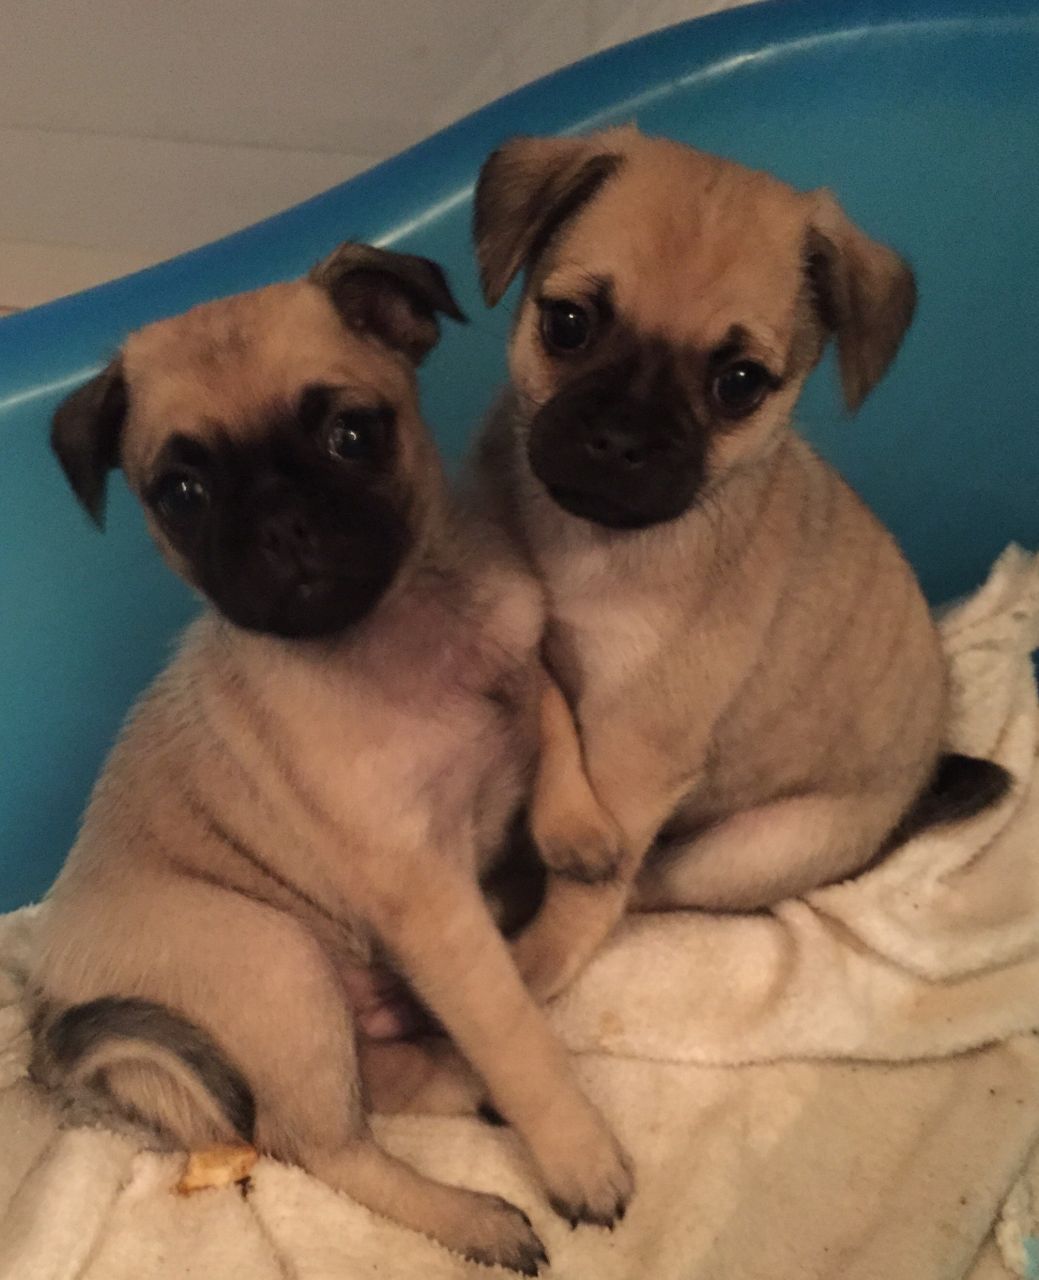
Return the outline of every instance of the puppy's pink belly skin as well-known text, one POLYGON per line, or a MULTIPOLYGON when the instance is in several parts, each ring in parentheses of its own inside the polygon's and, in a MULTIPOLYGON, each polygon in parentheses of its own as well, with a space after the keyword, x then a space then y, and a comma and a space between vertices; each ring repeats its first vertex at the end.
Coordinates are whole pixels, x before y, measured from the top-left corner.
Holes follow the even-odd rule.
POLYGON ((353 967, 344 971, 341 976, 348 1004, 359 1032, 370 1040, 406 1039, 422 1032, 428 1032, 436 1026, 432 1017, 411 993, 401 978, 385 969, 353 967))
POLYGON ((421 1033, 428 1033, 435 1025, 429 1014, 416 1002, 403 998, 368 1007, 362 1014, 355 1015, 358 1028, 367 1039, 378 1041, 403 1040, 409 1039, 421 1033))

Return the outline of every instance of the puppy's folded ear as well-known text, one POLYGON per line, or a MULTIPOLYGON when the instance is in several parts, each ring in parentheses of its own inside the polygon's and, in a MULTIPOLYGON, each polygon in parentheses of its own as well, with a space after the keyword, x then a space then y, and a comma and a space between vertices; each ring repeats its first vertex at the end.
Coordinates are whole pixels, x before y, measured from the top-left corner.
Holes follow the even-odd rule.
POLYGON ((818 192, 812 197, 816 207, 805 245, 808 279, 818 313, 825 328, 836 336, 839 367, 845 401, 850 411, 855 412, 885 373, 896 354, 914 315, 917 296, 915 279, 907 263, 892 250, 870 239, 848 219, 830 192, 818 192))
POLYGON ((455 300, 442 269, 430 259, 348 242, 343 244, 310 272, 311 281, 327 290, 345 323, 359 333, 372 335, 385 344, 403 353, 415 364, 419 364, 439 339, 438 312, 464 324, 466 318, 455 300))
POLYGON ((519 270, 533 264, 555 232, 589 200, 621 163, 620 155, 596 151, 596 143, 589 139, 518 137, 504 144, 490 155, 481 169, 475 192, 473 231, 484 297, 489 305, 496 305, 519 270))
POLYGON ((119 465, 120 442, 127 411, 127 396, 121 361, 117 358, 103 371, 74 392, 58 407, 52 422, 51 443, 72 490, 97 525, 102 528, 108 472, 119 465))

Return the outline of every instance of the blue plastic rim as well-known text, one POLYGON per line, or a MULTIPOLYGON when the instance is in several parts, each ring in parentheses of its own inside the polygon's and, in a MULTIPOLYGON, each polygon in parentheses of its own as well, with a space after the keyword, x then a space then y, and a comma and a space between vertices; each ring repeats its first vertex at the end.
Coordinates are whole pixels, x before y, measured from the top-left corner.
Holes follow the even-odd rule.
POLYGON ((923 303, 894 372, 852 423, 843 419, 830 368, 824 365, 801 402, 803 430, 835 461, 900 537, 933 600, 969 589, 1009 539, 1039 545, 1039 428, 1031 378, 1039 317, 1039 0, 776 0, 667 30, 578 64, 510 96, 370 172, 257 226, 141 274, 2 322, 0 342, 0 909, 31 901, 46 889, 68 850, 90 785, 131 701, 167 658, 174 634, 196 606, 160 562, 121 483, 114 484, 106 535, 94 533, 66 490, 45 442, 56 401, 112 354, 128 330, 203 300, 300 274, 341 239, 361 239, 423 253, 444 262, 473 321, 466 330, 450 329, 422 375, 426 409, 448 455, 456 458, 502 377, 509 307, 487 312, 479 302, 468 236, 471 189, 479 164, 492 147, 513 133, 566 132, 627 120, 772 171, 801 187, 829 186, 866 230, 903 250, 917 269, 923 303))

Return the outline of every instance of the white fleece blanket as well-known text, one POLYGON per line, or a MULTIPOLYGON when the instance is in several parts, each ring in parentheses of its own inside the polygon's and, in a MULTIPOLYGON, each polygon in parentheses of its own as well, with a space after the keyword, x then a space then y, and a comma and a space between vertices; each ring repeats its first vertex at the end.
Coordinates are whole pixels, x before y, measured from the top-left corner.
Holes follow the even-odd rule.
MULTIPOLYGON (((999 760, 1016 778, 1011 795, 975 820, 920 836, 860 879, 784 904, 769 915, 719 918, 689 913, 631 919, 552 1015, 560 1034, 578 1054, 581 1075, 636 1159, 639 1191, 623 1225, 615 1233, 566 1227, 550 1213, 512 1135, 469 1119, 403 1118, 376 1120, 386 1146, 437 1177, 504 1194, 529 1211, 553 1258, 551 1276, 579 1280, 987 1280, 1039 1276, 1039 1169, 1028 1164, 1039 1133, 1039 872, 1039 787, 1035 781, 1039 711, 1030 654, 1039 642, 1039 559, 1011 547, 979 593, 947 614, 942 624, 957 696, 952 746, 999 760)), ((261 1160, 248 1191, 207 1191, 185 1200, 171 1195, 183 1158, 143 1151, 131 1135, 63 1127, 54 1105, 25 1080, 27 1040, 18 994, 32 911, 0 919, 0 1280, 333 1280, 461 1280, 487 1273, 359 1207, 293 1168, 261 1160)))

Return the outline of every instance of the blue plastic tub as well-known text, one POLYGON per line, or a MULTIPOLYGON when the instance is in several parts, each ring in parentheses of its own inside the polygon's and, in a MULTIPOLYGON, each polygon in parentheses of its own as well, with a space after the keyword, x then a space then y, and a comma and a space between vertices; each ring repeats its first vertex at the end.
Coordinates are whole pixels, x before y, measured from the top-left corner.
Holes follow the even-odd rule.
POLYGON ((787 0, 687 23, 581 63, 508 97, 384 165, 273 219, 144 273, 0 323, 0 908, 14 907, 43 893, 66 854, 92 780, 131 700, 167 658, 172 637, 196 606, 160 563, 133 504, 117 482, 104 537, 90 527, 67 490, 46 445, 49 416, 59 398, 110 356, 127 330, 205 299, 296 275, 343 238, 365 239, 422 252, 447 264, 473 322, 465 332, 451 328, 423 376, 427 410, 449 455, 457 456, 502 375, 508 304, 489 314, 478 300, 468 238, 471 187, 481 159, 503 138, 516 132, 558 132, 629 120, 773 171, 800 186, 829 185, 863 227, 905 251, 917 269, 923 301, 898 366, 855 421, 844 421, 828 364, 817 373, 802 405, 803 427, 896 530, 935 601, 972 587, 1009 539, 1039 545, 1039 419, 1035 355, 1039 330, 1039 0, 787 0))

